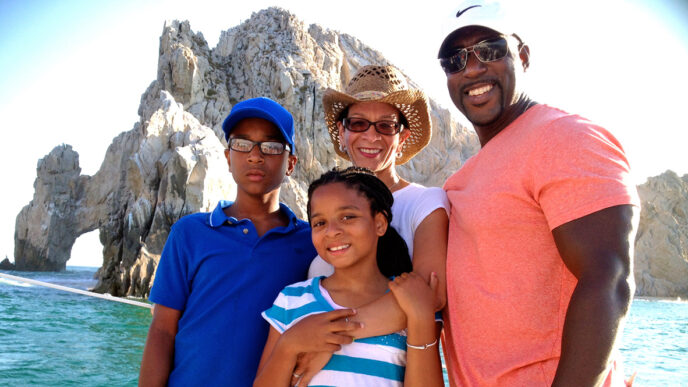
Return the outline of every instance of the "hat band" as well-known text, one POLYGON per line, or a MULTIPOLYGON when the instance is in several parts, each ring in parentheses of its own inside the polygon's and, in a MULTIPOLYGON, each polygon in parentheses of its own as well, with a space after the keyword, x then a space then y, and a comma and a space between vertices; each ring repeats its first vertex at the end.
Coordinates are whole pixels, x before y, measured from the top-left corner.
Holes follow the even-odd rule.
POLYGON ((362 91, 351 96, 355 98, 355 99, 363 101, 374 100, 383 98, 387 96, 387 94, 383 92, 379 91, 371 90, 369 91, 362 91))

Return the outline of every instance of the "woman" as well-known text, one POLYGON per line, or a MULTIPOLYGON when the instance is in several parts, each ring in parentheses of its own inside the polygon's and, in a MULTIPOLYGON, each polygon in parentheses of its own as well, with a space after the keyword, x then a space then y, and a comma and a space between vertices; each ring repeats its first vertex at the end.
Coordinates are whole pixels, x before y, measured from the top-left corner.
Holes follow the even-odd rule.
MULTIPOLYGON (((432 272, 436 272, 440 281, 438 307, 442 307, 445 302, 445 267, 449 205, 444 190, 436 187, 426 187, 403 180, 396 171, 396 166, 408 162, 429 143, 431 136, 431 127, 427 97, 422 91, 409 88, 403 74, 393 66, 368 65, 361 68, 353 77, 343 93, 329 88, 322 97, 326 123, 336 153, 356 166, 370 169, 392 191, 394 198, 392 225, 405 240, 412 260, 414 271, 427 280, 432 272)), ((309 277, 331 274, 333 269, 319 257, 315 258, 309 271, 309 277)))

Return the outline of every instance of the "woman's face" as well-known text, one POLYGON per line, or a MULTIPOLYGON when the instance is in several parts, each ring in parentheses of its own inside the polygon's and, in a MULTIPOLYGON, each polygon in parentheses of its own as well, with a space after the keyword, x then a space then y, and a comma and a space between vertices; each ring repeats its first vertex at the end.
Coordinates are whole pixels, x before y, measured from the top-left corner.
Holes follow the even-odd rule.
MULTIPOLYGON (((397 152, 401 150, 403 143, 410 135, 410 131, 406 128, 399 133, 392 135, 385 135, 378 133, 372 125, 364 132, 355 132, 345 129, 341 121, 337 123, 339 131, 339 140, 355 166, 367 168, 377 173, 394 167, 397 152)), ((347 118, 362 118, 371 122, 384 121, 393 121, 398 123, 400 118, 399 111, 390 104, 379 102, 361 102, 349 106, 347 118)))

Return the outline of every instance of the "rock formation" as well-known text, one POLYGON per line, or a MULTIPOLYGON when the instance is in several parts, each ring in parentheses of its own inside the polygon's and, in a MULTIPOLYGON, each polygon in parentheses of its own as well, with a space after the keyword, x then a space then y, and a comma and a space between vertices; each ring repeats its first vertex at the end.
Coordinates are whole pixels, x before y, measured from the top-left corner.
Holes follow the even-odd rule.
MULTIPOLYGON (((202 35, 191 30, 188 22, 170 22, 165 25, 160 40, 158 75, 142 96, 139 111, 140 119, 131 130, 116 137, 108 149, 100 169, 94 176, 81 176, 77 153, 68 145, 58 146, 38 163, 34 198, 17 216, 15 236, 15 263, 18 270, 64 270, 74 242, 79 235, 99 228, 103 251, 103 265, 99 271, 96 291, 120 295, 147 296, 152 282, 155 268, 171 225, 183 215, 212 209, 218 199, 234 197, 235 188, 222 155, 225 144, 220 124, 235 102, 258 96, 267 96, 278 101, 293 113, 297 130, 296 145, 299 162, 293 176, 284 183, 281 200, 291 206, 300 217, 305 217, 305 192, 308 182, 336 164, 343 164, 330 146, 320 100, 327 87, 341 89, 359 66, 372 63, 390 64, 381 54, 354 38, 316 25, 306 26, 293 15, 276 7, 253 13, 249 20, 222 33, 218 45, 210 50, 202 35)), ((648 296, 688 297, 688 175, 680 178, 670 171, 638 187, 643 205, 637 239, 635 261, 636 294, 648 296)), ((480 148, 476 136, 452 120, 449 113, 431 100, 433 135, 430 145, 399 170, 406 179, 430 186, 438 186, 470 156, 480 148)))
POLYGON ((95 290, 116 295, 142 295, 148 292, 156 264, 171 225, 183 215, 212 208, 218 199, 234 195, 235 189, 223 156, 223 146, 211 128, 203 126, 166 92, 161 92, 158 109, 149 118, 145 126, 138 122, 131 131, 120 134, 109 147, 99 171, 93 176, 79 176, 78 154, 68 146, 59 146, 39 162, 34 199, 18 214, 15 235, 15 261, 18 270, 64 270, 72 245, 80 234, 99 228, 103 250, 103 265, 98 273, 99 282, 95 290))
POLYGON ((10 262, 8 257, 4 257, 6 258, 1 262, 0 263, 0 270, 15 270, 15 264, 11 262, 10 262))
POLYGON ((77 212, 82 208, 82 196, 89 177, 80 175, 79 158, 77 153, 68 145, 63 144, 54 148, 48 155, 38 161, 37 176, 34 185, 35 193, 31 204, 23 208, 17 217, 15 231, 15 264, 17 270, 57 271, 64 270, 73 245, 79 234, 90 230, 81 229, 77 212))
POLYGON ((661 175, 649 178, 647 182, 638 187, 642 208, 640 216, 640 223, 635 246, 635 266, 636 294, 644 296, 688 298, 688 175, 680 177, 670 170, 661 175))
MULTIPOLYGON (((34 199, 18 214, 15 235, 15 263, 24 270, 63 270, 74 241, 81 234, 99 228, 103 251, 103 265, 99 271, 96 291, 120 295, 146 296, 152 283, 154 271, 171 225, 183 215, 211 209, 219 198, 234 198, 235 188, 223 158, 224 139, 221 130, 221 122, 236 102, 252 97, 267 96, 282 104, 293 113, 297 130, 296 145, 299 162, 294 174, 283 185, 281 200, 291 206, 299 217, 305 217, 305 192, 308 182, 336 164, 343 164, 330 145, 320 100, 327 87, 342 89, 355 70, 365 64, 390 64, 382 55, 351 36, 335 32, 316 25, 306 26, 289 12, 274 7, 253 14, 249 20, 222 33, 218 45, 211 50, 200 33, 194 33, 187 22, 166 22, 160 41, 158 75, 142 96, 139 111, 140 120, 131 130, 116 137, 108 149, 100 169, 94 176, 80 176, 78 156, 69 146, 59 146, 39 162, 34 199)), ((433 137, 429 146, 399 170, 405 178, 425 185, 438 186, 470 156, 480 148, 476 136, 451 119, 450 113, 431 101, 433 137)))

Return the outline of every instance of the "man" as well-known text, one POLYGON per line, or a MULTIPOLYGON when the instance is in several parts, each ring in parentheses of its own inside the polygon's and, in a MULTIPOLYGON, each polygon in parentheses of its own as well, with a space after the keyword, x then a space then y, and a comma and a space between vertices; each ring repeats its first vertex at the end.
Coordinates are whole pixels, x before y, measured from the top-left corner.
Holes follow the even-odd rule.
POLYGON ((251 386, 268 332, 268 325, 259 314, 270 307, 276 295, 287 285, 304 279, 311 261, 316 254, 307 222, 298 219, 287 206, 279 202, 280 186, 284 178, 292 173, 297 159, 294 153, 294 131, 292 114, 269 98, 254 98, 236 104, 222 125, 229 148, 224 151, 229 169, 237 185, 236 201, 220 201, 212 213, 198 213, 183 217, 173 226, 161 256, 150 298, 156 305, 144 351, 139 382, 141 386, 183 385, 218 385, 251 386))
POLYGON ((633 295, 632 254, 639 202, 622 147, 608 131, 582 118, 535 102, 521 89, 519 80, 529 65, 529 48, 515 33, 487 23, 473 24, 470 20, 488 8, 471 6, 457 14, 462 26, 446 36, 439 50, 440 63, 447 76, 447 87, 455 105, 475 127, 482 149, 444 184, 451 204, 447 266, 447 297, 444 344, 451 385, 538 386, 550 385, 565 386, 623 385, 623 373, 617 368, 615 348, 633 295))

